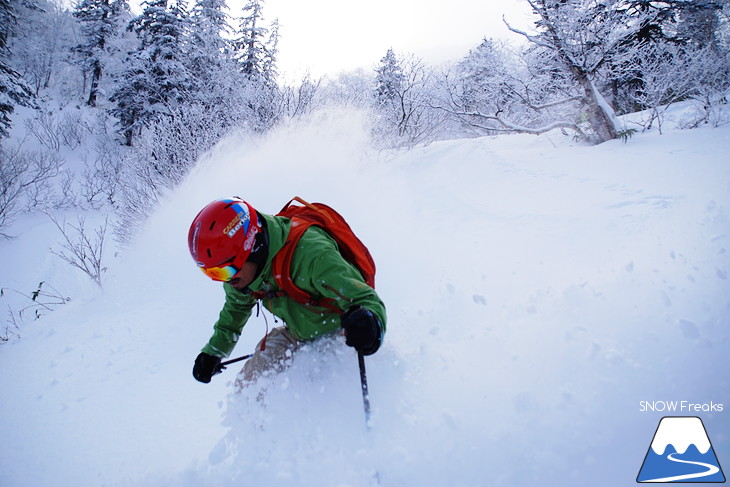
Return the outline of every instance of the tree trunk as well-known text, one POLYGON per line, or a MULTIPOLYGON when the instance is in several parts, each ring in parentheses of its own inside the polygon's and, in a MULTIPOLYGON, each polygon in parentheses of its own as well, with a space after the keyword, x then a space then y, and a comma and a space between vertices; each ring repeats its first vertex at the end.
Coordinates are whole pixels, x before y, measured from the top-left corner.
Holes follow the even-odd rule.
MULTIPOLYGON (((554 15, 559 19, 559 11, 549 9, 545 0, 539 2, 528 0, 528 2, 542 19, 549 39, 548 48, 555 50, 564 64, 569 70, 584 93, 591 128, 595 134, 595 143, 600 143, 617 138, 617 124, 614 111, 600 93, 591 78, 599 64, 595 64, 592 68, 576 63, 575 56, 571 55, 571 46, 566 41, 565 33, 561 28, 554 15)), ((530 41, 541 43, 534 38, 523 33, 530 41)), ((588 40, 585 44, 580 48, 587 48, 588 40)))
POLYGON ((99 84, 102 74, 101 62, 97 59, 94 63, 91 80, 90 87, 90 92, 89 97, 87 103, 88 106, 95 107, 96 105, 99 84))
POLYGON ((615 118, 615 114, 613 110, 605 99, 600 93, 594 83, 584 71, 573 65, 571 68, 576 79, 582 88, 585 95, 585 101, 588 112, 588 119, 591 127, 595 135, 595 143, 602 143, 614 139, 618 137, 615 118))

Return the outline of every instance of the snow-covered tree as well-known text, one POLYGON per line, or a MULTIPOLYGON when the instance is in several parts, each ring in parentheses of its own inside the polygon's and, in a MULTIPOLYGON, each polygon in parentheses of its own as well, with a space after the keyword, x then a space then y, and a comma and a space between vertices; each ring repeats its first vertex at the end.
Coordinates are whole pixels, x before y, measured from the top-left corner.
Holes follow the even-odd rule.
POLYGON ((273 84, 278 76, 277 60, 278 52, 278 46, 280 38, 280 28, 278 19, 275 19, 271 25, 270 33, 265 45, 265 54, 262 65, 264 76, 268 83, 273 84))
POLYGON ((141 48, 137 56, 146 62, 147 71, 150 76, 150 104, 157 107, 159 111, 164 112, 163 105, 175 105, 185 99, 191 83, 191 76, 185 64, 186 48, 186 36, 188 28, 188 18, 182 1, 152 0, 147 3, 147 7, 141 16, 133 22, 135 30, 141 39, 141 48))
POLYGON ((377 106, 384 106, 397 104, 398 94, 401 91, 404 77, 400 63, 391 47, 387 52, 385 56, 381 58, 380 63, 376 69, 376 79, 375 98, 377 106))
POLYGON ((274 23, 271 29, 264 25, 263 8, 263 0, 249 0, 242 9, 244 16, 240 18, 239 28, 236 30, 233 44, 240 71, 244 78, 241 88, 241 94, 244 100, 247 124, 256 131, 268 130, 276 121, 277 115, 275 107, 279 96, 276 81, 276 54, 278 42, 278 23, 274 23))
POLYGON ((461 61, 445 72, 442 78, 439 98, 435 103, 460 124, 461 128, 477 134, 494 134, 502 132, 515 132, 537 134, 557 128, 569 129, 584 138, 584 131, 577 122, 575 114, 582 98, 574 83, 563 69, 556 68, 558 64, 551 52, 530 47, 520 53, 513 53, 492 40, 485 40, 461 61))
MULTIPOLYGON (((484 39, 482 43, 474 49, 460 62, 456 66, 453 74, 460 86, 457 97, 459 105, 466 111, 477 110, 482 113, 510 113, 509 106, 515 102, 517 98, 513 85, 513 76, 508 67, 508 63, 504 49, 491 39, 484 39)), ((451 93, 455 94, 452 89, 451 93)))
POLYGON ((373 100, 373 73, 361 68, 353 71, 340 73, 333 79, 327 79, 323 84, 322 91, 323 97, 327 103, 331 103, 336 105, 351 106, 362 109, 366 109, 372 106, 373 100))
POLYGON ((263 0, 249 0, 244 6, 242 10, 244 14, 240 19, 239 27, 234 40, 234 47, 236 51, 236 56, 240 64, 241 72, 250 78, 264 78, 263 67, 266 54, 265 41, 269 30, 263 24, 263 0))
POLYGON ((375 88, 373 94, 376 117, 374 131, 377 139, 385 145, 397 146, 414 144, 431 141, 443 120, 443 114, 431 107, 430 100, 432 93, 432 71, 416 56, 409 56, 402 60, 398 59, 393 50, 389 49, 376 69, 375 88))
POLYGON ((276 61, 279 37, 279 25, 277 19, 269 27, 265 27, 263 13, 263 0, 249 0, 242 9, 243 15, 239 20, 239 26, 235 33, 233 44, 241 72, 251 80, 271 84, 275 83, 277 74, 276 61))
POLYGON ((698 110, 698 115, 694 122, 688 123, 689 128, 704 123, 718 126, 728 122, 727 102, 730 97, 730 51, 717 49, 711 44, 704 47, 696 47, 685 50, 685 57, 693 60, 687 76, 691 76, 696 82, 690 93, 689 98, 695 101, 695 105, 698 110))
POLYGON ((173 109, 188 100, 192 77, 184 61, 185 51, 185 35, 187 28, 187 16, 180 3, 173 3, 168 7, 167 0, 150 0, 144 4, 145 8, 142 14, 131 22, 131 26, 140 38, 139 49, 129 55, 127 70, 111 98, 117 105, 111 112, 119 119, 126 145, 132 145, 134 134, 139 134, 142 128, 164 116, 172 116, 173 109))
POLYGON ((79 90, 66 84, 73 81, 67 77, 71 50, 75 42, 74 37, 75 20, 69 11, 59 4, 45 0, 21 1, 13 2, 18 21, 18 26, 10 43, 10 47, 13 53, 12 66, 24 79, 36 95, 55 84, 59 90, 79 90))
POLYGON ((135 135, 139 134, 144 126, 149 122, 148 99, 147 92, 149 88, 143 63, 133 57, 127 57, 128 67, 109 99, 116 104, 108 113, 117 118, 120 132, 123 136, 125 146, 132 146, 135 135))
POLYGON ((721 35, 720 31, 727 28, 727 10, 730 6, 729 0, 628 0, 629 9, 636 14, 645 14, 642 23, 642 29, 639 33, 638 40, 664 40, 676 43, 693 43, 699 47, 716 46, 720 39, 721 35))
POLYGON ((628 84, 624 84, 622 91, 616 93, 621 96, 622 105, 633 107, 637 110, 648 110, 649 117, 644 124, 645 128, 650 129, 656 120, 661 133, 664 112, 672 103, 686 99, 697 84, 692 67, 695 60, 688 56, 684 48, 676 43, 664 41, 646 42, 640 50, 627 51, 624 56, 617 56, 615 65, 612 69, 612 74, 616 79, 633 80, 630 90, 628 84))
POLYGON ((27 85, 18 72, 13 69, 9 63, 10 55, 9 42, 12 35, 17 26, 17 18, 10 0, 0 0, 0 139, 7 137, 11 123, 10 116, 14 111, 16 105, 29 105, 33 103, 33 94, 31 88, 27 85))
POLYGON ((619 129, 614 111, 600 90, 600 71, 617 51, 626 39, 634 36, 644 23, 644 16, 629 16, 628 0, 526 0, 538 17, 533 34, 508 26, 510 30, 522 35, 540 49, 544 50, 558 63, 556 67, 568 73, 579 91, 582 105, 592 132, 594 141, 599 143, 618 137, 619 129))
MULTIPOLYGON (((642 105, 641 101, 655 98, 657 86, 655 82, 661 79, 669 79, 665 76, 674 69, 675 65, 683 65, 686 61, 685 51, 709 46, 717 50, 722 50, 723 30, 727 30, 727 22, 723 22, 722 8, 730 3, 726 0, 661 0, 628 0, 621 8, 631 22, 637 23, 638 27, 621 41, 617 48, 617 52, 604 68, 607 85, 610 91, 614 108, 623 113, 652 108, 656 105, 642 105), (652 86, 645 86, 645 78, 651 78, 652 86), (671 53, 679 56, 675 61, 671 53), (644 65, 648 71, 644 72, 644 65)), ((670 91, 671 99, 667 99, 667 103, 677 99, 670 91)))
POLYGON ((8 40, 17 21, 17 19, 10 0, 0 0, 0 49, 5 49, 7 46, 8 40))
POLYGON ((75 7, 74 14, 80 24, 80 31, 82 38, 82 42, 76 46, 75 50, 80 57, 84 72, 89 74, 90 78, 89 95, 86 102, 90 106, 96 106, 100 83, 103 73, 109 43, 112 38, 117 36, 121 26, 120 17, 129 10, 127 0, 83 0, 75 7))
POLYGON ((224 36, 229 32, 230 28, 228 23, 229 17, 225 11, 227 7, 225 0, 196 0, 191 12, 191 22, 189 38, 189 46, 188 63, 192 71, 204 76, 210 75, 212 71, 218 70, 230 55, 230 41, 224 36))
POLYGON ((230 30, 225 0, 197 0, 192 8, 190 31, 188 38, 188 52, 185 61, 190 72, 195 74, 191 91, 191 102, 202 104, 208 111, 217 112, 211 123, 227 123, 214 120, 226 116, 218 110, 233 96, 234 87, 241 84, 240 75, 234 58, 230 39, 226 38, 230 30))

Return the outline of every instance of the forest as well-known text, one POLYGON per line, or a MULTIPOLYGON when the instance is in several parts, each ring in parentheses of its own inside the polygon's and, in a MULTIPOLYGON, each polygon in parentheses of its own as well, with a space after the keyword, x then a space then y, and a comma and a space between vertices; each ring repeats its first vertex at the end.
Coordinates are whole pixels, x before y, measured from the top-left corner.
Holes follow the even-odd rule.
MULTIPOLYGON (((146 0, 135 15, 127 0, 82 0, 69 7, 49 0, 0 0, 0 237, 13 237, 8 226, 23 214, 42 209, 76 207, 106 211, 118 241, 126 242, 164 194, 178 184, 201 157, 226 136, 255 137, 326 106, 347 105, 366 113, 373 145, 381 149, 405 149, 439 140, 507 133, 539 134, 558 129, 589 145, 616 139, 628 141, 635 132, 662 126, 664 111, 678 101, 692 101, 697 115, 685 122, 686 128, 727 123, 722 111, 730 85, 730 6, 728 0, 526 0, 534 14, 534 23, 524 28, 505 18, 504 26, 525 41, 514 46, 488 38, 448 65, 431 66, 418 57, 392 48, 361 70, 318 78, 307 75, 296 82, 281 82, 277 67, 278 21, 266 19, 264 0, 248 0, 240 11, 230 12, 224 0, 146 0), (618 121, 622 114, 645 111, 641 124, 627 126, 618 121)), ((106 225, 90 237, 80 221, 74 228, 81 260, 87 259, 106 231, 106 225)))

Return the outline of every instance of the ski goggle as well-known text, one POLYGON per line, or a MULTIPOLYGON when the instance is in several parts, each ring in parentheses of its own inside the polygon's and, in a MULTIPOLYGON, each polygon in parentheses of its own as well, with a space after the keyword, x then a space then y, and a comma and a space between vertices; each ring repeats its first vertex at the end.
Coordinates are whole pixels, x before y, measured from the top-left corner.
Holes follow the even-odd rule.
POLYGON ((218 281, 227 282, 231 280, 231 279, 241 270, 232 264, 216 267, 201 267, 202 272, 212 279, 218 281))

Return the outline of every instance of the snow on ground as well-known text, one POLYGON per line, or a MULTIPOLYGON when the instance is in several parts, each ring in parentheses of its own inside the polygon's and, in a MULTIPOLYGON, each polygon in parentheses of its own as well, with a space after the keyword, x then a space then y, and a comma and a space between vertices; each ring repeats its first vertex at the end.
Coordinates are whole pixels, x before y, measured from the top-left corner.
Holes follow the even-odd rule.
MULTIPOLYGON (((162 204, 134 243, 117 258, 109 257, 104 290, 98 292, 46 250, 56 240, 45 217, 17 223, 21 238, 0 242, 3 287, 27 288, 45 280, 75 299, 20 330, 23 337, 0 347, 0 486, 241 486, 347 486, 380 485, 532 486, 537 485, 611 486, 633 484, 660 418, 668 412, 641 412, 641 400, 723 404, 724 411, 677 411, 675 415, 701 415, 721 464, 730 464, 730 406, 727 351, 730 322, 730 127, 637 134, 626 143, 617 140, 594 147, 581 146, 556 132, 538 137, 517 135, 442 142, 400 153, 372 152, 358 114, 333 110, 281 129, 261 140, 233 137, 220 144, 162 204), (365 426, 356 355, 337 338, 314 343, 295 355, 287 372, 263 379, 239 395, 231 394, 235 366, 204 386, 190 376, 194 358, 208 338, 223 298, 222 289, 195 269, 185 247, 188 224, 205 203, 225 195, 241 195, 263 212, 274 213, 295 194, 339 209, 370 248, 378 265, 377 287, 388 307, 389 325, 384 347, 366 361, 373 411, 370 433, 365 426)), ((235 354, 247 354, 266 331, 263 316, 249 322, 235 354)))

